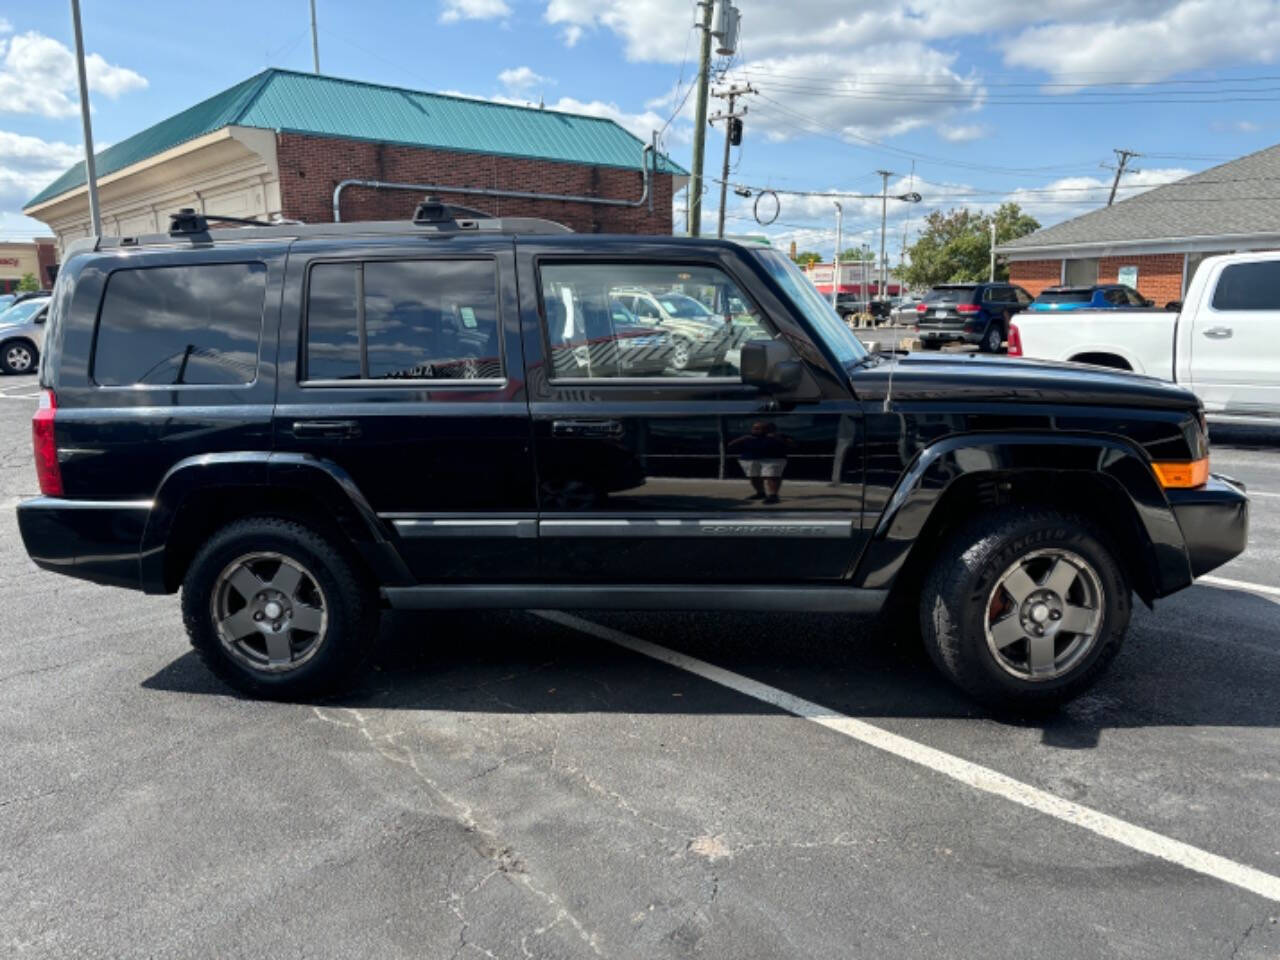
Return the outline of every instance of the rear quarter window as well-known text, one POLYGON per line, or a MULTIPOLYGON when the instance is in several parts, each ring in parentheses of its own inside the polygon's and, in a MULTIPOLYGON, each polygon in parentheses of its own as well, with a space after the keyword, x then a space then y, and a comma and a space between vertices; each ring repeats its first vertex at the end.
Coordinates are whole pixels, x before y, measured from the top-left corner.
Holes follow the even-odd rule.
POLYGON ((97 323, 90 377, 99 386, 167 385, 244 385, 255 381, 263 318, 267 271, 263 263, 222 263, 116 270, 108 279, 97 323))

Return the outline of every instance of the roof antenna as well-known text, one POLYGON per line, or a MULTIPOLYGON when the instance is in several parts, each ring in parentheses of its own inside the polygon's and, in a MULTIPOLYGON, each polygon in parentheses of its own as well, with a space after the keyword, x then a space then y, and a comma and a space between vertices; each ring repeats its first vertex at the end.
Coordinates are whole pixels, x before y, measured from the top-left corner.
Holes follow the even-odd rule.
POLYGON ((886 413, 891 412, 891 408, 893 381, 893 375, 896 369, 898 363, 899 355, 895 346, 892 362, 888 372, 888 379, 886 391, 882 406, 882 412, 886 413))

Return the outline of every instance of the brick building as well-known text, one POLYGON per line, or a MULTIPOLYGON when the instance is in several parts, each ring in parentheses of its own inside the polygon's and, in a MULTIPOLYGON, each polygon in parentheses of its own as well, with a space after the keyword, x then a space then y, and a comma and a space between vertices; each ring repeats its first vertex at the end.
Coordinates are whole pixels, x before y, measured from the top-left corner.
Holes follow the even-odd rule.
POLYGON ((57 255, 54 239, 50 237, 43 237, 28 241, 0 241, 0 294, 14 291, 27 273, 33 276, 41 287, 51 287, 57 272, 57 255))
MULTIPOLYGON (((672 195, 686 183, 688 173, 664 155, 645 154, 643 142, 611 120, 273 69, 268 70, 101 151, 96 157, 103 233, 118 236, 167 230, 169 214, 185 206, 209 213, 266 220, 274 217, 319 222, 335 219, 334 190, 345 180, 431 185, 443 200, 499 216, 536 216, 557 220, 578 231, 671 234, 672 195), (505 193, 551 194, 622 201, 616 204, 495 195, 505 193), (494 194, 456 192, 465 188, 494 194)), ((50 225, 60 245, 90 232, 83 164, 75 165, 24 206, 25 213, 50 225)), ((341 190, 338 214, 342 220, 407 219, 424 192, 350 185, 341 190)))
POLYGON ((998 246, 996 251, 1008 263, 1011 280, 1035 295, 1049 285, 1127 282, 1160 305, 1181 299, 1201 260, 1212 254, 1280 248, 1280 192, 1273 187, 1280 178, 1280 148, 1279 144, 998 246))

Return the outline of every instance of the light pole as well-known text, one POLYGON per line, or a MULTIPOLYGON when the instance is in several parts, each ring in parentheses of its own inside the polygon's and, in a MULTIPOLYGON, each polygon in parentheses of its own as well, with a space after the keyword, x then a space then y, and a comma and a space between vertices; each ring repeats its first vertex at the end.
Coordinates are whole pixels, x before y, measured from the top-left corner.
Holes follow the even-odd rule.
POLYGON ((995 265, 996 229, 996 223, 993 218, 990 224, 990 257, 989 282, 994 282, 995 265))
POLYGON ((93 236, 101 236, 101 224, 99 202, 96 180, 96 170, 93 146, 84 51, 79 4, 79 0, 71 0, 72 23, 76 52, 80 103, 85 153, 85 172, 93 236))
POLYGON ((311 27, 313 54, 314 73, 320 74, 320 67, 318 51, 318 39, 315 0, 310 0, 310 7, 311 27))
POLYGON ((880 240, 880 270, 877 285, 877 299, 883 299, 885 295, 885 286, 887 281, 886 272, 886 232, 887 210, 887 186, 888 178, 893 175, 890 171, 880 170, 876 172, 882 176, 882 218, 880 240))
POLYGON ((831 301, 833 309, 837 306, 840 271, 840 256, 842 240, 842 206, 839 201, 834 201, 837 212, 836 225, 836 245, 833 260, 832 286, 831 301))

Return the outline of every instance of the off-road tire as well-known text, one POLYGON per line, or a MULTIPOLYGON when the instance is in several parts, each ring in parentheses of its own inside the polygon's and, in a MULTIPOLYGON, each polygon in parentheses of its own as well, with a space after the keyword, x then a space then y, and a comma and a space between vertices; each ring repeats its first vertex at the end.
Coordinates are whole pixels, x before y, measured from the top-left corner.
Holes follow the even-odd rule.
POLYGON ((256 698, 304 701, 336 692, 355 683, 372 653, 378 632, 379 613, 375 589, 343 552, 322 535, 298 522, 277 517, 265 516, 237 520, 220 529, 200 548, 188 568, 182 587, 182 615, 191 644, 209 669, 232 688, 256 698), (328 618, 320 648, 306 663, 289 672, 273 674, 243 666, 224 649, 214 619, 212 602, 218 579, 229 563, 244 554, 267 551, 302 563, 322 589, 328 618))
POLYGON ((1048 708, 1076 697, 1097 680, 1120 649, 1131 614, 1131 593, 1126 577, 1103 533, 1085 518, 1048 509, 1013 506, 980 516, 950 536, 941 548, 921 590, 919 616, 925 647, 936 668, 975 699, 998 708, 1021 707, 1048 708), (1102 619, 1091 647, 1071 669, 1054 679, 1034 680, 1015 677, 1001 667, 987 642, 987 606, 995 583, 1012 564, 1031 552, 1055 548, 1071 551, 1092 566, 1102 587, 1102 619))

